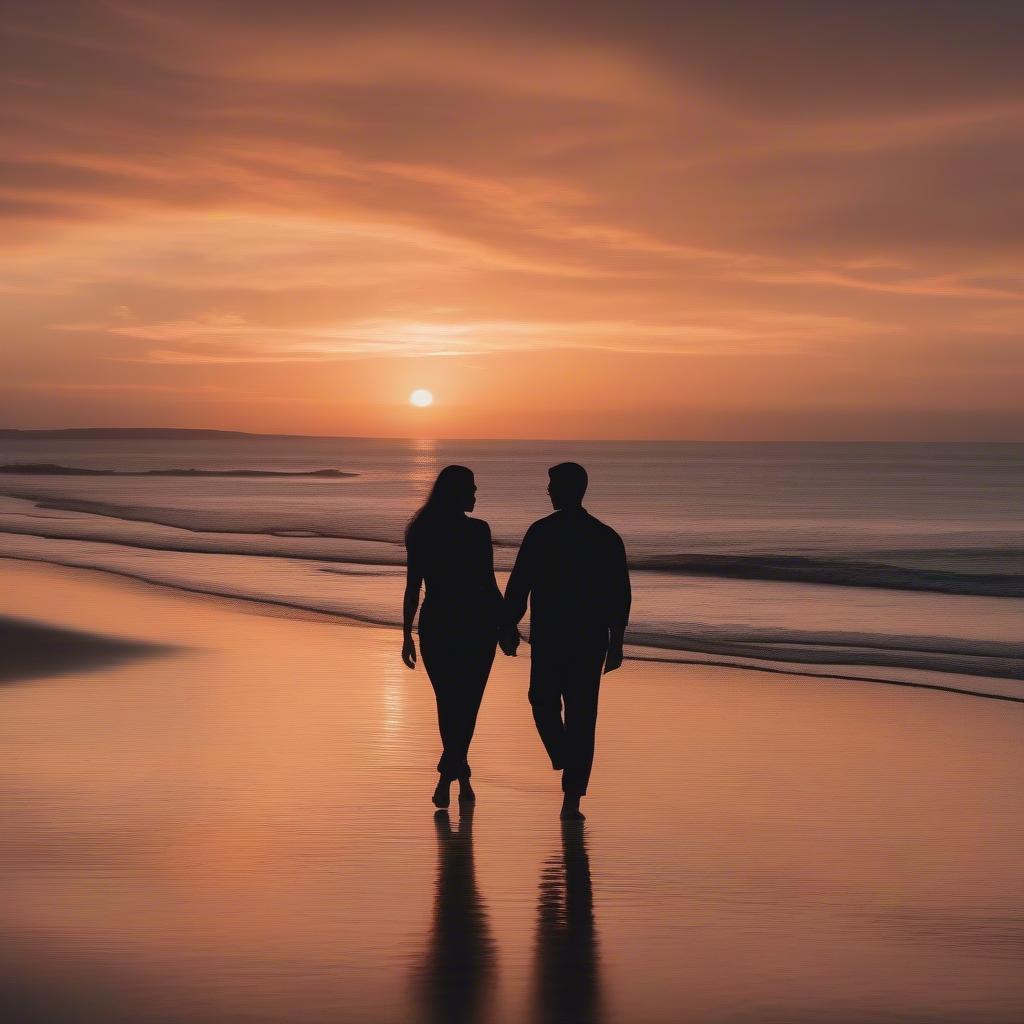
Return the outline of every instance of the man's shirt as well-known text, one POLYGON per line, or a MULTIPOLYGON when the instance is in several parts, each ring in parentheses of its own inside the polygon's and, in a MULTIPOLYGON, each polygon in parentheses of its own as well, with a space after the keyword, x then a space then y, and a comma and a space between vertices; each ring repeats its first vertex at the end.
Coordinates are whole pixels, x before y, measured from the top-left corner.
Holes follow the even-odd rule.
POLYGON ((608 646, 609 638, 620 639, 628 618, 632 595, 624 546, 619 534, 581 508, 557 511, 533 524, 526 533, 505 592, 506 620, 516 625, 524 615, 529 599, 531 614, 531 643, 536 651, 608 646))

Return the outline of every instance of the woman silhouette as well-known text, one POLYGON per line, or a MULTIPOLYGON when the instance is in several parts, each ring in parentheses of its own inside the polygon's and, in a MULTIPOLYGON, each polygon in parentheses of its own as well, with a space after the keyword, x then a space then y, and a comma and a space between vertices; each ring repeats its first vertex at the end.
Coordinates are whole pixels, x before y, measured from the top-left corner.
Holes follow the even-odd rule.
POLYGON ((474 509, 476 488, 473 473, 465 466, 449 465, 440 472, 425 503, 413 517, 406 531, 407 575, 403 612, 404 636, 402 659, 411 670, 416 666, 416 650, 412 630, 423 582, 427 588, 419 620, 420 652, 435 694, 443 751, 437 767, 440 776, 432 802, 443 809, 449 806, 451 780, 460 780, 459 801, 474 802, 467 756, 475 727, 477 715, 496 650, 502 599, 494 577, 491 535, 487 522, 465 515, 474 509))

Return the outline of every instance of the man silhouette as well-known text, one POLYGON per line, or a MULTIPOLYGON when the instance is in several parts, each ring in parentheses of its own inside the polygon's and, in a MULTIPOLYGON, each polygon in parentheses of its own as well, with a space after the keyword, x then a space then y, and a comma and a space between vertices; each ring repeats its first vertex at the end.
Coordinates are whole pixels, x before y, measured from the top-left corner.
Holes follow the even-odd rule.
POLYGON ((569 461, 550 468, 548 492, 555 513, 532 524, 524 538, 505 592, 505 624, 501 645, 506 654, 514 654, 519 640, 517 625, 524 616, 529 599, 531 611, 531 672, 529 696, 537 729, 555 770, 562 770, 562 819, 584 819, 579 809, 580 798, 586 794, 593 758, 601 672, 611 672, 622 665, 624 633, 629 615, 631 592, 624 546, 618 533, 589 514, 581 505, 589 482, 585 468, 569 461))

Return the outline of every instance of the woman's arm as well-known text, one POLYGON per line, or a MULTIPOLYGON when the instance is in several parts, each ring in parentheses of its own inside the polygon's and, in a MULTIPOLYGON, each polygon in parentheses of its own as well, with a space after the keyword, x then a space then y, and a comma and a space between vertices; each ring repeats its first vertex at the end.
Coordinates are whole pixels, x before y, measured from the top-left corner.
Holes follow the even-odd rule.
POLYGON ((411 553, 407 550, 407 568, 406 583, 403 604, 403 642, 402 657, 403 661, 410 669, 414 669, 416 664, 416 649, 412 634, 413 624, 419 604, 422 583, 423 579, 422 574, 411 553))

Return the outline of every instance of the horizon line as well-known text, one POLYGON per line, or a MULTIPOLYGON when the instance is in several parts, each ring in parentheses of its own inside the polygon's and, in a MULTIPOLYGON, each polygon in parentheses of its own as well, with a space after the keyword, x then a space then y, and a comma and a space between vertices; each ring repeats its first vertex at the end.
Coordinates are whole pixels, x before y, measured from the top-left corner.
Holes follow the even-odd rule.
POLYGON ((425 441, 444 442, 498 442, 592 444, 599 443, 659 444, 819 444, 966 445, 975 444, 998 445, 1023 445, 1024 439, 959 438, 955 439, 877 439, 855 438, 838 439, 808 438, 748 438, 744 439, 611 437, 588 438, 584 437, 441 437, 422 435, 310 434, 250 431, 207 427, 121 427, 98 426, 94 427, 68 427, 34 428, 0 427, 0 439, 12 439, 12 435, 33 435, 38 439, 77 435, 81 437, 101 435, 148 435, 152 441, 159 435, 196 435, 236 437, 323 440, 425 441))

